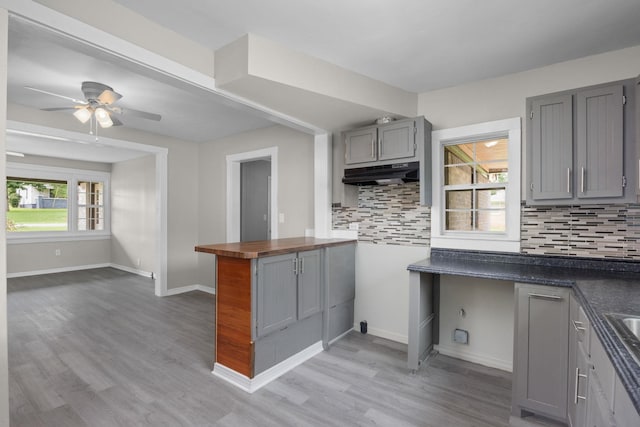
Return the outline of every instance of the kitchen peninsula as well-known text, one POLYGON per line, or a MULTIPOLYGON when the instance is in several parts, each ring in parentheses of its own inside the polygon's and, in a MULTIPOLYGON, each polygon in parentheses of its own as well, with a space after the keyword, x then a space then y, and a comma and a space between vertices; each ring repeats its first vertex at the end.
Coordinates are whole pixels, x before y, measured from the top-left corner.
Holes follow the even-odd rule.
POLYGON ((248 392, 252 392, 321 351, 353 328, 353 302, 355 295, 355 241, 342 239, 320 239, 307 237, 263 241, 228 243, 196 246, 195 251, 216 255, 216 329, 215 356, 213 374, 226 380, 248 392))

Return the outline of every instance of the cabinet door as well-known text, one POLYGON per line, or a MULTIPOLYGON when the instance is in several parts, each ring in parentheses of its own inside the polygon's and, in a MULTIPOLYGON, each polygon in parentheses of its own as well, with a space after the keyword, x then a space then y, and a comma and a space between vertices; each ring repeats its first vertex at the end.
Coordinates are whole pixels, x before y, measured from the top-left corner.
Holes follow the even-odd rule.
POLYGON ((262 336, 285 327, 296 321, 297 309, 297 261, 296 254, 286 254, 284 255, 267 257, 258 259, 257 298, 256 304, 257 320, 257 335, 262 336))
POLYGON ((347 132, 345 134, 345 164, 355 164, 375 161, 377 158, 377 129, 374 127, 347 132))
POLYGON ((514 408, 549 416, 561 420, 566 420, 567 410, 567 386, 569 295, 568 289, 554 287, 516 284, 517 291, 514 374, 514 408))
POLYGON ((580 345, 578 344, 576 354, 576 364, 570 376, 569 386, 571 391, 569 406, 576 408, 573 412, 573 418, 570 425, 576 427, 585 426, 587 412, 589 376, 589 369, 588 358, 580 345))
POLYGON ((577 164, 578 182, 577 197, 582 198, 617 197, 623 196, 623 175, 624 167, 623 150, 624 146, 623 133, 623 85, 617 85, 577 92, 577 164))
POLYGON ((383 126, 378 129, 378 160, 387 160, 407 158, 411 158, 415 156, 416 147, 415 140, 414 121, 404 122, 394 124, 390 124, 383 126))
POLYGON ((308 251, 298 253, 299 262, 298 287, 298 319, 300 320, 310 316, 321 311, 322 307, 323 270, 322 265, 322 249, 308 251))
POLYGON ((572 95, 563 95, 533 100, 532 105, 530 125, 531 140, 528 144, 530 179, 529 185, 532 199, 537 200, 571 199, 573 194, 573 138, 572 95))

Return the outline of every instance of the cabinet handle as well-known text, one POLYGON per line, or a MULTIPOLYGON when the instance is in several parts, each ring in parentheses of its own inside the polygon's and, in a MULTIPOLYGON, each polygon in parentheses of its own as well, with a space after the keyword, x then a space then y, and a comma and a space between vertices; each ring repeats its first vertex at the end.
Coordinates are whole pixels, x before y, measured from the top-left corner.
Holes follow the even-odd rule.
POLYGON ((574 404, 578 405, 578 400, 586 400, 586 396, 581 396, 578 394, 579 382, 579 378, 587 378, 587 375, 583 374, 580 374, 580 370, 578 366, 576 369, 575 378, 574 400, 574 404))
POLYGON ((371 144, 371 158, 374 159, 375 159, 375 139, 372 139, 371 144))
POLYGON ((295 258, 291 261, 293 261, 293 269, 294 275, 298 275, 298 260, 299 259, 295 258))
POLYGON ((581 169, 581 193, 584 193, 585 183, 585 169, 583 166, 581 169))
POLYGON ((534 298, 547 299, 551 300, 558 301, 562 300, 564 298, 562 296, 550 295, 534 293, 530 293, 528 294, 530 298, 534 298))
POLYGON ((300 274, 304 274, 304 258, 300 258, 299 261, 300 259, 300 274))
POLYGON ((571 193, 571 168, 567 168, 567 193, 571 193))
POLYGON ((379 139, 378 142, 378 156, 380 156, 382 152, 382 139, 379 139))
POLYGON ((577 325, 583 325, 583 323, 578 321, 572 320, 573 325, 577 333, 578 332, 582 332, 586 331, 586 328, 577 325))

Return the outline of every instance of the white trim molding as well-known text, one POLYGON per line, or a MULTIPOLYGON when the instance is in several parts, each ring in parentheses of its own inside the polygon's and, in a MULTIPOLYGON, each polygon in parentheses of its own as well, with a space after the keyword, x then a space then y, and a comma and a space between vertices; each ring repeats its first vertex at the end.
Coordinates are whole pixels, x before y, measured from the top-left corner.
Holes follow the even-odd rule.
POLYGON ((432 131, 432 164, 433 168, 432 181, 432 188, 433 200, 431 211, 431 247, 437 248, 483 250, 489 249, 493 251, 520 252, 520 199, 521 187, 520 183, 521 159, 521 117, 512 118, 447 129, 432 131), (498 136, 508 137, 508 182, 506 186, 506 233, 493 233, 469 232, 444 232, 444 194, 443 185, 444 179, 443 158, 444 145, 453 143, 477 140, 481 138, 498 136))
POLYGON ((148 278, 154 278, 154 276, 153 272, 149 272, 142 270, 117 264, 112 263, 108 265, 115 269, 134 274, 140 276, 148 278))
POLYGON ((253 378, 249 378, 219 363, 215 363, 212 374, 249 393, 252 393, 299 365, 310 359, 323 351, 322 342, 318 341, 305 349, 261 373, 257 375, 253 378))
POLYGON ((270 208, 271 230, 270 239, 278 239, 278 146, 258 150, 228 155, 226 157, 227 174, 226 179, 226 238, 227 242, 236 242, 240 241, 240 221, 241 209, 240 205, 241 191, 241 163, 257 160, 269 160, 271 167, 271 178, 270 182, 271 188, 271 204, 270 208))
POLYGON ((165 296, 169 296, 176 295, 193 291, 200 291, 214 295, 215 295, 215 288, 198 284, 193 284, 195 285, 190 285, 173 288, 168 289, 165 296))
POLYGON ((7 278, 12 278, 32 276, 50 274, 69 272, 101 268, 107 268, 113 266, 109 263, 99 263, 101 264, 96 264, 76 266, 70 266, 57 268, 38 270, 11 273, 7 273, 7 278))
POLYGON ((438 351, 441 354, 463 360, 489 367, 509 372, 513 372, 513 364, 512 360, 504 360, 481 354, 470 352, 465 349, 460 349, 440 344, 438 345, 434 345, 434 349, 438 351))

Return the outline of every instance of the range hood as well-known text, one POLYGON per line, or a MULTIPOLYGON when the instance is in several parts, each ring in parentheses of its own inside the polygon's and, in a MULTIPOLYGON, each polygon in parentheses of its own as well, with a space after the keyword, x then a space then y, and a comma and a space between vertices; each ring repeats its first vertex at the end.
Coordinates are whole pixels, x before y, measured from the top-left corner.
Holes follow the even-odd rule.
POLYGON ((343 184, 356 185, 384 185, 408 182, 417 182, 419 179, 419 162, 409 162, 407 163, 400 163, 376 166, 356 168, 346 168, 344 171, 344 176, 342 180, 343 184))

